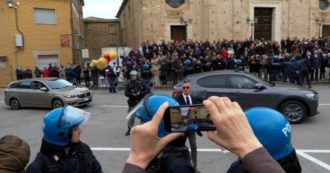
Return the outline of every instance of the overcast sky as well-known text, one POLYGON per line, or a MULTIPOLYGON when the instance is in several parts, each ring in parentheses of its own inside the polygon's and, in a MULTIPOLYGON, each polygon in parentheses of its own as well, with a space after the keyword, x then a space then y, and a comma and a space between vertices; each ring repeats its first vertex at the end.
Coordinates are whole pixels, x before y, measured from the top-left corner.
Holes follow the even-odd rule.
POLYGON ((83 10, 84 18, 94 16, 92 17, 96 17, 110 19, 116 18, 115 17, 123 0, 84 0, 85 4, 85 5, 83 8, 83 10))

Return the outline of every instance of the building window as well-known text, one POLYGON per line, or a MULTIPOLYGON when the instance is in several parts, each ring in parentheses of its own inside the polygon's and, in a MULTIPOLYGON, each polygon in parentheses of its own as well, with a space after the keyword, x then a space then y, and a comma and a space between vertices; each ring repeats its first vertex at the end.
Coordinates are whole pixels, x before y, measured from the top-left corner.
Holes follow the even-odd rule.
POLYGON ((35 23, 40 24, 56 24, 56 16, 55 9, 46 9, 38 8, 34 8, 34 11, 35 23))
POLYGON ((109 33, 111 34, 115 34, 116 32, 116 26, 114 25, 110 25, 108 26, 109 28, 109 33))
POLYGON ((327 10, 328 9, 330 4, 329 5, 329 0, 320 0, 319 3, 319 8, 322 10, 327 10))
POLYGON ((175 8, 179 8, 181 6, 185 3, 185 0, 166 0, 166 2, 170 7, 175 8))

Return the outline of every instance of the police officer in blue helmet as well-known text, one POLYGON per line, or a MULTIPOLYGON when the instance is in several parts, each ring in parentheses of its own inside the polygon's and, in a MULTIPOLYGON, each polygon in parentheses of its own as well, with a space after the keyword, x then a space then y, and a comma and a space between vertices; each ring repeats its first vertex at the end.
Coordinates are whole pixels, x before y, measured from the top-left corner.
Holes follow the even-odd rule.
POLYGON ((103 172, 100 164, 93 154, 89 146, 86 144, 80 141, 80 135, 82 131, 82 126, 86 124, 89 118, 90 113, 74 107, 68 106, 65 107, 57 108, 47 113, 44 117, 42 130, 44 134, 40 150, 35 159, 27 168, 27 173, 101 173, 103 172))
MULTIPOLYGON (((287 173, 301 173, 301 167, 295 151, 292 145, 291 140, 292 133, 290 125, 286 117, 281 113, 273 109, 264 107, 257 107, 246 110, 245 113, 254 133, 258 139, 268 152, 281 166, 287 173)), ((242 166, 240 160, 233 162, 227 172, 228 173, 249 173, 242 166)))
MULTIPOLYGON (((192 165, 190 156, 188 148, 184 145, 183 147, 179 148, 175 148, 169 143, 161 152, 158 157, 157 157, 151 162, 147 168, 147 172, 150 173, 194 173, 194 168, 192 165)), ((166 102, 168 102, 169 106, 179 106, 178 102, 173 98, 167 95, 158 94, 156 95, 152 95, 148 95, 131 110, 128 114, 127 119, 128 119, 132 116, 139 118, 143 122, 147 122, 151 121, 153 117, 156 113, 161 105, 166 102)), ((161 137, 168 135, 168 132, 165 131, 164 120, 162 120, 159 126, 158 132, 158 136, 161 137)), ((175 140, 171 142, 173 142, 180 138, 180 137, 175 140)))

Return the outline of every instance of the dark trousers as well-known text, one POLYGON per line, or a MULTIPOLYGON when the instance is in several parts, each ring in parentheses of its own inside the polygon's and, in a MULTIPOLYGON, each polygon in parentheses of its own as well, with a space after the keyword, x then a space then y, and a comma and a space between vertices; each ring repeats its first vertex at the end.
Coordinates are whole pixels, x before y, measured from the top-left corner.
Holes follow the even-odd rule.
POLYGON ((289 80, 291 84, 292 83, 295 84, 295 83, 299 85, 302 85, 301 78, 301 76, 297 75, 295 76, 289 76, 289 80))
POLYGON ((86 77, 84 78, 86 86, 86 87, 90 87, 90 77, 86 77))
POLYGON ((315 69, 311 70, 311 81, 315 81, 313 80, 317 81, 318 79, 319 69, 315 69))
POLYGON ((93 84, 92 88, 95 88, 93 87, 97 88, 98 86, 98 76, 92 76, 93 84))
POLYGON ((303 73, 302 71, 302 80, 301 80, 303 84, 305 81, 306 80, 308 86, 311 87, 309 73, 308 71, 304 71, 303 73))

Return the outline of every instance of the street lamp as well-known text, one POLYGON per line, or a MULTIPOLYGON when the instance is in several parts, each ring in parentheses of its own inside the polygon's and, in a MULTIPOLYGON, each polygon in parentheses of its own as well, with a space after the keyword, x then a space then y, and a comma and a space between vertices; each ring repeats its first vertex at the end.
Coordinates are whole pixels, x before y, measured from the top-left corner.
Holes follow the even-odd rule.
POLYGON ((251 29, 251 34, 250 39, 253 40, 254 40, 254 28, 255 24, 259 23, 258 22, 258 18, 254 18, 252 21, 251 19, 248 15, 246 19, 248 25, 250 25, 251 29))
POLYGON ((11 8, 18 8, 20 6, 20 2, 13 2, 13 0, 7 0, 8 7, 11 8))
POLYGON ((317 17, 315 20, 316 22, 319 26, 319 38, 323 37, 322 36, 322 27, 324 22, 324 18, 320 17, 317 17))

